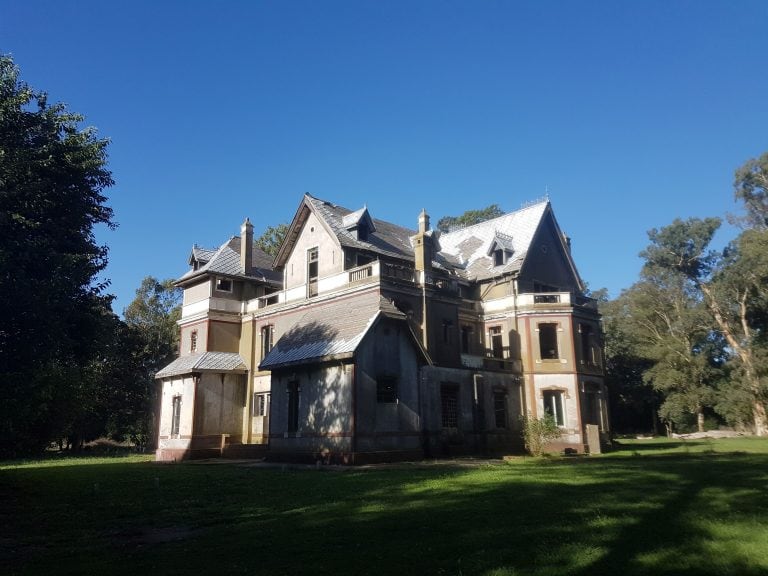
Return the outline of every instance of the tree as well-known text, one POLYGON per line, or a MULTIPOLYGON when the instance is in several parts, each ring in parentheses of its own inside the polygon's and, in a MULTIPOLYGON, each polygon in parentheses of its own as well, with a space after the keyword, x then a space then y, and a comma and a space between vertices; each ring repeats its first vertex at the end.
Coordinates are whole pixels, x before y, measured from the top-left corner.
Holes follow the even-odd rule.
POLYGON ((120 439, 128 436, 135 444, 142 446, 149 442, 154 430, 154 410, 156 403, 156 387, 154 377, 157 371, 174 359, 178 353, 179 333, 177 323, 181 316, 181 303, 182 291, 169 279, 161 281, 150 276, 144 278, 136 293, 136 297, 124 311, 125 325, 119 335, 122 349, 114 356, 113 362, 123 365, 120 369, 109 374, 113 386, 119 391, 110 413, 109 431, 112 436, 120 439))
POLYGON ((736 200, 743 202, 747 213, 744 221, 750 227, 762 230, 768 229, 768 151, 756 159, 751 159, 736 171, 734 184, 735 196, 736 200))
POLYGON ((438 220, 437 229, 443 232, 448 232, 452 229, 469 226, 475 224, 495 218, 505 214, 496 203, 479 210, 469 210, 458 216, 445 216, 438 220))
POLYGON ((268 226, 261 236, 255 240, 255 245, 271 256, 276 256, 288 230, 288 224, 282 223, 276 226, 268 226))
POLYGON ((612 429, 618 433, 656 432, 658 419, 656 410, 664 398, 645 380, 644 375, 653 364, 640 350, 640 345, 634 336, 631 310, 628 293, 626 291, 613 300, 599 301, 599 307, 603 322, 604 331, 605 383, 609 390, 610 412, 612 419, 612 429))
POLYGON ((681 274, 695 290, 699 291, 718 329, 738 364, 738 375, 750 399, 753 424, 756 435, 768 435, 768 422, 765 405, 766 395, 765 377, 766 367, 762 352, 765 333, 756 323, 765 298, 768 275, 767 231, 747 230, 720 255, 708 249, 711 241, 721 222, 716 218, 676 220, 669 226, 649 233, 651 244, 643 254, 650 265, 681 274))
POLYGON ((0 56, 0 261, 0 437, 0 456, 40 450, 59 434, 56 418, 75 396, 86 366, 97 357, 103 342, 98 338, 109 315, 111 298, 103 293, 108 283, 96 279, 107 263, 107 247, 96 245, 93 229, 99 223, 113 228, 111 208, 107 206, 104 191, 114 183, 107 167, 107 140, 97 138, 95 128, 80 128, 83 117, 68 111, 64 104, 49 105, 46 93, 34 90, 19 79, 19 71, 9 56, 0 56))

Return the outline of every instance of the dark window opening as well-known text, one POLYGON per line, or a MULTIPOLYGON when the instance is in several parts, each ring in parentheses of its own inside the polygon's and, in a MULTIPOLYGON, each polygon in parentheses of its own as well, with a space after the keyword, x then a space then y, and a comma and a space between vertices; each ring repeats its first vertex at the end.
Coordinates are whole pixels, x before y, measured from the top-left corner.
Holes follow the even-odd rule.
POLYGON ((504 255, 504 250, 502 249, 496 249, 493 254, 494 254, 494 266, 501 266, 505 263, 504 260, 505 260, 504 255))
POLYGON ((445 384, 441 386, 441 416, 443 428, 458 428, 459 410, 459 393, 458 386, 449 384, 445 384))
POLYGON ((559 359, 557 333, 558 325, 554 323, 543 323, 539 325, 539 340, 541 359, 559 359))
POLYGON ((449 320, 443 320, 442 326, 443 328, 443 340, 444 344, 451 344, 451 334, 453 322, 449 320))
POLYGON ((191 352, 195 352, 197 350, 198 332, 197 330, 193 330, 190 335, 190 350, 191 352))
POLYGON ((181 400, 181 396, 178 395, 173 397, 172 404, 171 435, 179 435, 180 427, 181 400))
POLYGON ((274 327, 270 325, 261 327, 261 359, 263 360, 269 353, 273 347, 273 341, 274 327))
POLYGON ((299 399, 300 389, 298 381, 290 381, 287 386, 288 404, 287 432, 298 432, 299 412, 299 399))
POLYGON ((502 330, 500 326, 490 328, 492 355, 495 358, 503 358, 503 339, 502 330))
POLYGON ((394 377, 381 377, 377 379, 377 403, 384 404, 397 403, 398 399, 398 392, 397 379, 394 377))
POLYGON ((469 354, 471 350, 471 342, 473 331, 472 326, 466 325, 461 326, 461 349, 462 353, 469 354))
POLYGON ((494 391, 494 408, 495 424, 496 428, 507 428, 507 394, 503 391, 494 391))
POLYGON ((372 256, 358 253, 356 256, 356 266, 362 266, 371 263, 374 259, 372 256))
POLYGON ((564 402, 564 393, 561 391, 555 391, 547 390, 543 392, 543 397, 544 411, 553 418, 558 426, 564 426, 565 424, 563 400, 564 402))
POLYGON ((581 356, 582 362, 588 365, 597 365, 597 360, 593 337, 592 327, 587 324, 580 324, 581 340, 581 356))
POLYGON ((307 262, 308 296, 315 296, 318 292, 317 284, 318 278, 318 248, 313 248, 308 251, 307 262))
POLYGON ((216 281, 216 287, 215 285, 217 291, 226 292, 232 292, 232 282, 230 279, 222 278, 217 278, 216 281))

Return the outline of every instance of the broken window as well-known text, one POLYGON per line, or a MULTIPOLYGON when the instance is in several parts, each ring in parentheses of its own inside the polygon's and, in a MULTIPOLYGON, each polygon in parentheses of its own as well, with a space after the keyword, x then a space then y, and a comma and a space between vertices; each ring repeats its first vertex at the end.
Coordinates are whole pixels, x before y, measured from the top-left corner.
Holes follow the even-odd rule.
POLYGON ((453 323, 451 320, 446 320, 444 319, 442 323, 443 331, 443 344, 451 344, 451 334, 453 323))
POLYGON ((505 261, 505 254, 503 249, 497 248, 499 249, 494 250, 493 254, 494 258, 494 266, 500 266, 504 265, 505 261))
POLYGON ((539 343, 541 359, 559 359, 557 332, 558 330, 558 324, 554 323, 543 323, 538 325, 539 333, 539 343))
POLYGON ((441 387, 441 419, 443 428, 458 428, 459 410, 459 390, 457 385, 453 384, 443 384, 441 387))
POLYGON ((318 294, 318 288, 317 284, 318 280, 318 248, 313 248, 308 250, 307 257, 307 272, 308 294, 309 298, 318 294))
POLYGON ((171 435, 179 436, 180 424, 181 402, 181 395, 175 395, 172 400, 171 435))
POLYGON ((495 326, 490 328, 491 345, 492 353, 493 358, 503 358, 503 341, 502 328, 499 326, 495 326))
POLYGON ((552 416, 557 426, 565 426, 564 411, 564 392, 557 390, 545 390, 543 393, 544 412, 552 416))
POLYGON ((225 278, 216 278, 215 290, 223 292, 232 292, 232 280, 225 278))
POLYGON ((377 403, 381 404, 384 403, 397 403, 398 397, 397 377, 385 376, 377 378, 377 403))
POLYGON ((190 352, 194 352, 197 350, 198 332, 197 330, 193 330, 190 335, 190 352))
POLYGON ((254 396, 253 411, 253 415, 263 417, 267 416, 269 411, 270 393, 255 393, 254 396))

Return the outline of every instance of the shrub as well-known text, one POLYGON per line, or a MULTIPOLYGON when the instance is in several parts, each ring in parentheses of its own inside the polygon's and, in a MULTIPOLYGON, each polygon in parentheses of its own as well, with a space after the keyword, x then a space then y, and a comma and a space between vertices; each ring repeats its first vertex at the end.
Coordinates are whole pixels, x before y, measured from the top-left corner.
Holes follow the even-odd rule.
POLYGON ((527 415, 521 415, 521 419, 523 427, 523 434, 526 450, 533 456, 541 456, 544 451, 544 447, 549 443, 559 438, 561 434, 561 430, 557 425, 552 415, 546 414, 541 418, 537 419, 527 415))

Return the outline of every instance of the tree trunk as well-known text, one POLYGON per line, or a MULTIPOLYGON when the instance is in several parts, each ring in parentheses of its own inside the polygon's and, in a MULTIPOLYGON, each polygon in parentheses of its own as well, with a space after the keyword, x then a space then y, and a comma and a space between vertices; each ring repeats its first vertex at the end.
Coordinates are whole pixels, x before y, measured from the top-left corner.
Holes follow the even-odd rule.
POLYGON ((698 409, 697 416, 697 424, 698 432, 704 432, 705 430, 705 420, 703 410, 700 406, 698 409))
POLYGON ((746 314, 746 307, 742 300, 740 308, 740 319, 742 328, 745 332, 744 336, 748 344, 745 346, 740 343, 735 334, 733 328, 724 314, 711 289, 707 284, 699 282, 698 285, 705 297, 706 302, 725 338, 728 344, 738 356, 744 366, 744 376, 752 396, 753 407, 752 411, 756 436, 768 436, 768 420, 765 407, 761 399, 760 384, 753 362, 753 352, 749 342, 750 337, 746 314))
POLYGON ((755 399, 753 405, 753 415, 755 430, 755 434, 758 436, 768 436, 768 419, 766 415, 766 409, 764 404, 759 399, 755 399))

